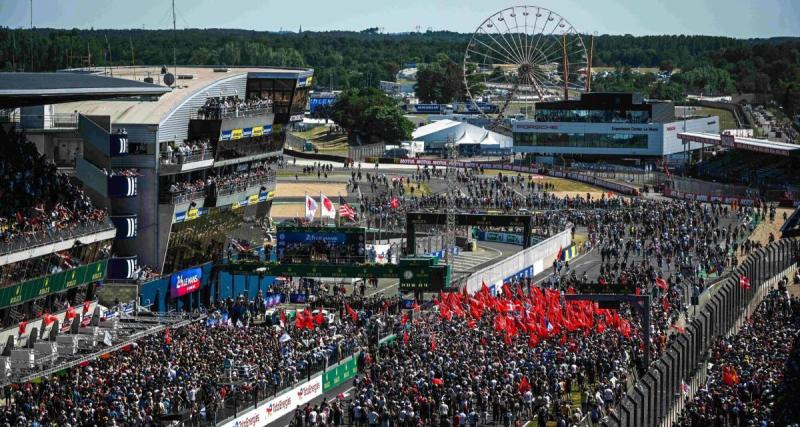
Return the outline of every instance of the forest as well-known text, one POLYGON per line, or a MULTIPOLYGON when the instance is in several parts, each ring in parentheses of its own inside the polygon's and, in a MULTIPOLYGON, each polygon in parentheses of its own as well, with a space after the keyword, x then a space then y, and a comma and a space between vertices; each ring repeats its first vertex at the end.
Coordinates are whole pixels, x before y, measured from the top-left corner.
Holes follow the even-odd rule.
MULTIPOLYGON (((471 35, 449 32, 382 34, 373 29, 356 32, 268 32, 228 29, 186 29, 175 32, 164 30, 104 30, 18 29, 0 28, 0 68, 4 70, 47 71, 84 65, 89 55, 93 66, 144 64, 151 65, 173 64, 173 52, 179 65, 240 65, 307 66, 315 69, 315 87, 340 89, 376 87, 380 80, 392 80, 397 71, 406 64, 431 64, 446 76, 455 78, 460 70, 465 47, 471 35)), ((594 67, 613 67, 621 70, 611 78, 598 81, 595 90, 631 89, 644 91, 650 96, 672 99, 691 93, 712 93, 753 92, 769 95, 789 112, 796 114, 800 109, 800 38, 738 39, 723 37, 674 35, 655 36, 601 35, 595 38, 594 67), (637 67, 655 67, 681 70, 668 82, 655 82, 652 77, 625 71, 637 67)), ((443 90, 457 95, 460 90, 443 90)), ((444 86, 453 85, 445 79, 444 86)), ((435 72, 427 75, 436 78, 435 72)))

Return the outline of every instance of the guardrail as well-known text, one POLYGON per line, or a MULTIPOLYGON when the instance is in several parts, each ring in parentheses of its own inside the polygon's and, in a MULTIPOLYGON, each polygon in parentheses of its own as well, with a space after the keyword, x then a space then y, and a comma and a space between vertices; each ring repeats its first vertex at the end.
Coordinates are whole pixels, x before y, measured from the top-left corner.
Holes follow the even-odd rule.
POLYGON ((78 126, 78 115, 73 113, 60 113, 44 114, 22 115, 17 111, 10 114, 0 116, 0 123, 15 123, 24 129, 44 129, 59 128, 76 129, 78 126), (31 122, 37 123, 37 126, 29 126, 25 124, 31 122))
POLYGON ((727 278, 715 286, 715 290, 698 310, 693 319, 685 328, 685 333, 677 335, 667 348, 663 355, 652 364, 644 375, 630 388, 620 404, 603 424, 610 426, 668 426, 675 418, 683 402, 681 386, 684 382, 690 386, 689 397, 695 392, 700 383, 698 379, 703 375, 702 366, 707 363, 707 351, 720 336, 728 336, 736 332, 745 318, 752 314, 758 304, 781 277, 796 268, 800 258, 800 238, 778 240, 753 253, 727 278), (739 285, 739 275, 750 278, 751 288, 746 290, 739 285))
POLYGON ((268 114, 273 111, 271 104, 270 106, 246 107, 232 107, 202 108, 190 115, 190 119, 205 120, 218 120, 230 118, 253 117, 260 115, 268 114))
POLYGON ((206 197, 206 189, 195 191, 190 192, 170 193, 162 193, 159 197, 159 202, 162 204, 176 204, 185 203, 194 200, 204 198, 206 197))
POLYGON ((213 150, 207 149, 209 150, 201 150, 184 153, 178 151, 174 152, 167 152, 161 153, 160 162, 163 165, 180 165, 195 162, 211 159, 214 157, 213 150))

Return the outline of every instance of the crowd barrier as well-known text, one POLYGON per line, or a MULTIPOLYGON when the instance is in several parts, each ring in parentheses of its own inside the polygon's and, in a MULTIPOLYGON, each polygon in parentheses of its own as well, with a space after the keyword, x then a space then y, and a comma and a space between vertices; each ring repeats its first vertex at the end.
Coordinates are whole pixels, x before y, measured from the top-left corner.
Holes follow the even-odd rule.
POLYGON ((800 258, 800 239, 780 239, 753 253, 726 279, 716 286, 714 294, 697 310, 693 320, 685 328, 685 333, 676 335, 662 356, 653 363, 645 374, 630 388, 620 404, 602 424, 608 426, 668 426, 675 420, 682 404, 686 398, 691 398, 701 383, 707 361, 707 351, 719 337, 726 336, 736 332, 746 317, 752 314, 758 304, 778 280, 795 269, 800 258), (740 275, 750 278, 751 288, 745 289, 738 284, 740 275), (684 398, 681 386, 685 382, 689 387, 689 394, 684 398))

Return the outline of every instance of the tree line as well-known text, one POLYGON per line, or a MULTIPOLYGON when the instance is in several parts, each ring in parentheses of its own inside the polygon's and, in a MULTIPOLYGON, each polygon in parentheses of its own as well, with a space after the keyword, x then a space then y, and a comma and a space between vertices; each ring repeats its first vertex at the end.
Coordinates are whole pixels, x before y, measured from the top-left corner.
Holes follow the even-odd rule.
MULTIPOLYGON (((463 96, 463 88, 457 87, 464 50, 472 34, 437 32, 399 34, 380 34, 376 31, 348 32, 343 31, 283 33, 228 29, 184 29, 175 34, 168 30, 86 30, 40 29, 28 30, 0 28, 0 66, 3 70, 48 71, 85 65, 86 58, 91 54, 91 64, 96 66, 141 64, 168 65, 173 63, 173 49, 179 65, 200 65, 313 67, 315 71, 315 87, 340 89, 376 87, 380 80, 394 80, 395 73, 408 64, 431 64, 421 68, 423 89, 435 99, 463 96)), ((603 35, 595 37, 594 67, 615 67, 622 71, 615 78, 596 82, 595 89, 632 88, 660 98, 673 99, 687 93, 753 92, 768 95, 791 113, 800 112, 800 38, 753 39, 747 40, 724 37, 674 35, 657 36, 603 35), (668 82, 649 81, 654 77, 625 73, 626 67, 644 67, 679 68, 681 72, 668 82)))

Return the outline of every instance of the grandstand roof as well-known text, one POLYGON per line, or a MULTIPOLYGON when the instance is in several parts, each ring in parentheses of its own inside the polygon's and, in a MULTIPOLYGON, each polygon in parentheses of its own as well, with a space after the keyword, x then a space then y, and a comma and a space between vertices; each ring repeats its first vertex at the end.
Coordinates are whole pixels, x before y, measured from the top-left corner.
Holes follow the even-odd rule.
MULTIPOLYGON (((192 75, 189 79, 180 78, 176 81, 177 85, 172 91, 154 100, 141 100, 87 101, 56 105, 56 112, 71 112, 76 111, 88 115, 109 115, 113 123, 136 124, 159 124, 172 111, 193 95, 202 91, 207 87, 217 82, 242 74, 257 74, 257 77, 268 78, 296 78, 310 76, 313 70, 308 69, 258 67, 227 68, 226 71, 217 71, 213 68, 199 67, 177 66, 177 72, 178 76, 192 75)), ((161 67, 145 66, 141 67, 121 67, 113 69, 114 77, 130 81, 141 82, 148 75, 158 82, 161 77, 161 67)), ((171 67, 168 72, 174 72, 171 67)))
POLYGON ((152 95, 157 96, 170 92, 170 88, 134 80, 108 77, 104 76, 84 73, 60 73, 0 73, 0 108, 14 108, 34 105, 53 104, 76 101, 108 98, 152 95))
POLYGON ((680 132, 677 137, 686 141, 702 143, 762 153, 784 156, 792 156, 800 155, 800 145, 750 138, 731 135, 724 135, 709 133, 685 132, 680 132))

